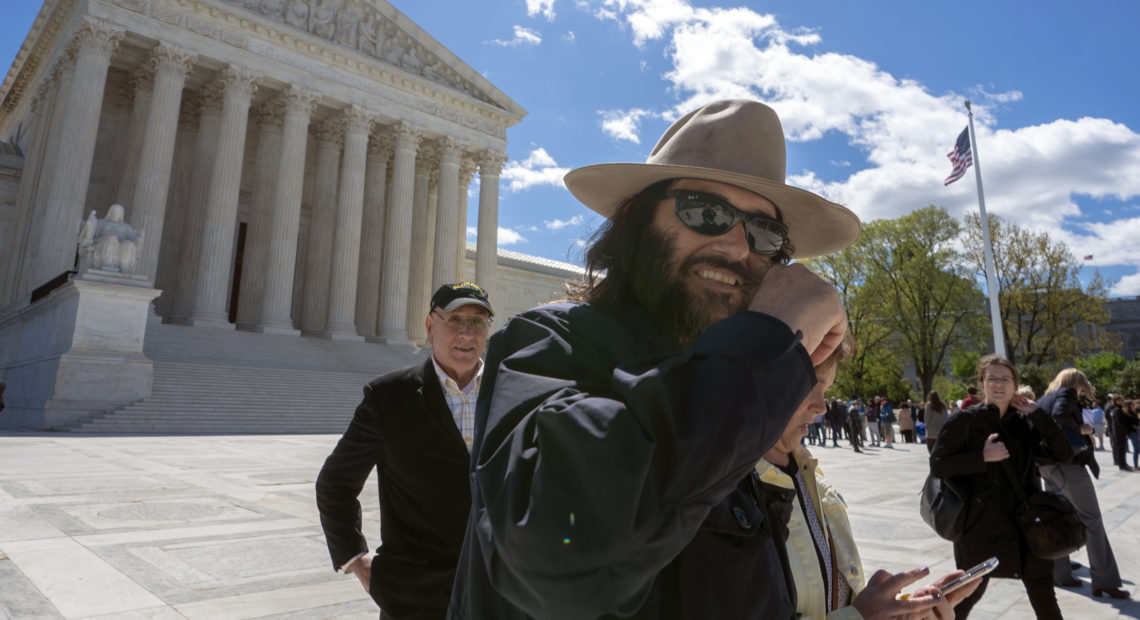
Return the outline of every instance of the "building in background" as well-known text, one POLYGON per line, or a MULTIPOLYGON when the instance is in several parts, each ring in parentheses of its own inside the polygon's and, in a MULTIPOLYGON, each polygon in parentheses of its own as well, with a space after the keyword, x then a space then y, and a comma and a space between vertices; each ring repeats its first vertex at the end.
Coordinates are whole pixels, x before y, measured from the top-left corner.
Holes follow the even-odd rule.
POLYGON ((0 346, 0 372, 9 383, 7 425, 55 429, 149 398, 155 390, 157 357, 178 364, 178 342, 216 342, 216 354, 197 360, 207 365, 248 368, 258 360, 241 357, 259 349, 270 370, 290 347, 368 347, 353 369, 365 374, 404 362, 424 340, 423 310, 431 289, 470 276, 490 290, 495 305, 517 310, 561 295, 550 291, 553 278, 579 275, 575 267, 515 258, 502 283, 496 239, 499 175, 506 158, 506 130, 526 116, 522 108, 386 1, 376 0, 46 0, 0 90, 0 346), (76 271, 79 228, 92 212, 104 219, 114 203, 123 205, 126 225, 140 235, 133 274, 76 271), (478 237, 469 268, 465 240, 468 188, 478 175, 478 237), (225 343, 241 341, 240 351, 227 358, 225 343), (283 338, 313 343, 282 345, 283 338))

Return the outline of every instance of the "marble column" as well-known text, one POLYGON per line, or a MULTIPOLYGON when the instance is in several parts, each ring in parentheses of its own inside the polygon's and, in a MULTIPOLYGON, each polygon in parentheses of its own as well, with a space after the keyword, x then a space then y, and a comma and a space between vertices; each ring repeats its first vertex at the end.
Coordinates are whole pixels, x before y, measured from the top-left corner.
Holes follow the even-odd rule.
POLYGON ((313 108, 320 97, 319 93, 290 85, 283 93, 284 116, 280 158, 274 185, 268 253, 263 299, 256 331, 273 333, 299 335, 299 330, 294 329, 291 314, 291 306, 293 294, 308 128, 313 108))
POLYGON ((154 72, 153 94, 143 133, 136 185, 132 200, 129 204, 129 222, 136 231, 141 231, 144 236, 136 273, 144 275, 153 282, 157 273, 159 250, 161 246, 163 223, 166 213, 168 192, 183 85, 197 58, 197 54, 161 42, 152 52, 149 62, 154 72))
POLYGON ((344 110, 345 134, 343 156, 340 171, 340 182, 337 195, 336 224, 332 248, 333 259, 331 276, 328 317, 324 336, 333 339, 346 339, 364 341, 363 337, 357 334, 355 316, 359 267, 367 151, 370 130, 375 117, 374 113, 358 106, 351 105, 344 110))
POLYGON ((193 167, 186 204, 185 224, 181 240, 181 247, 172 307, 166 320, 172 323, 188 323, 194 306, 194 299, 204 231, 208 190, 214 167, 221 127, 223 94, 221 83, 211 82, 202 88, 197 98, 199 113, 198 131, 195 142, 193 167))
MULTIPOLYGON (((502 166, 506 160, 506 154, 489 151, 484 151, 479 158, 480 188, 476 258, 476 282, 493 296, 495 289, 495 275, 497 260, 497 240, 499 180, 502 166)), ((492 298, 492 305, 496 301, 492 298)))
POLYGON ((439 168, 438 199, 433 266, 430 290, 434 290, 443 284, 457 282, 457 254, 461 251, 460 241, 457 231, 458 223, 459 169, 461 150, 461 143, 449 137, 441 140, 441 152, 439 168))
POLYGON ((369 140, 365 179, 364 206, 361 230, 361 241, 360 264, 357 283, 356 325, 359 333, 367 339, 374 340, 378 334, 379 300, 383 257, 387 187, 387 168, 392 149, 392 139, 386 132, 369 140))
POLYGON ((420 149, 414 176, 414 191, 411 236, 412 242, 409 254, 408 290, 406 298, 406 327, 409 339, 416 345, 420 345, 426 337, 424 322, 428 300, 423 298, 428 285, 431 272, 431 256, 428 237, 435 232, 430 225, 430 205, 431 177, 437 164, 438 148, 434 143, 420 149))
POLYGON ((405 122, 399 122, 394 127, 395 144, 389 208, 385 233, 383 272, 381 284, 381 329, 378 340, 385 344, 410 345, 406 326, 409 261, 411 246, 411 226, 414 190, 415 162, 422 130, 405 122))
POLYGON ((284 105, 278 98, 259 107, 254 114, 259 130, 254 173, 245 241, 244 258, 239 284, 239 294, 236 321, 236 328, 250 330, 255 326, 263 301, 265 273, 267 269, 274 186, 280 161, 283 132, 284 105))
POLYGON ((45 212, 38 253, 40 280, 31 284, 38 286, 64 272, 74 268, 77 249, 77 238, 84 209, 104 91, 111 58, 125 33, 103 24, 85 20, 81 22, 71 48, 75 56, 75 69, 64 111, 60 136, 61 142, 50 165, 45 212))
POLYGON ((8 247, 0 249, 0 259, 3 259, 3 279, 0 283, 0 308, 19 297, 14 293, 18 286, 18 278, 22 268, 32 220, 32 199, 35 180, 42 167, 44 144, 48 134, 47 121, 52 80, 49 76, 39 87, 33 96, 27 121, 31 129, 25 153, 23 169, 15 206, 15 223, 8 247))
POLYGON ((463 157, 460 164, 459 175, 459 194, 457 198, 457 242, 458 250, 455 267, 458 281, 466 278, 466 259, 468 208, 468 189, 477 166, 474 160, 468 157, 463 157))
POLYGON ((153 66, 148 62, 144 62, 134 70, 129 80, 130 85, 133 92, 131 110, 127 123, 126 130, 123 140, 126 147, 121 164, 120 176, 115 201, 125 206, 129 213, 133 206, 133 201, 141 159, 142 141, 147 122, 153 96, 153 66))
POLYGON ((344 122, 339 118, 325 120, 317 129, 318 150, 307 241, 301 323, 302 335, 321 335, 325 330, 328 313, 328 297, 333 237, 335 232, 339 157, 344 136, 344 122))
POLYGON ((220 79, 223 85, 223 103, 221 124, 215 159, 208 189, 201 247, 190 324, 232 329, 233 325, 228 320, 228 293, 227 288, 233 257, 233 245, 250 102, 260 79, 244 69, 229 64, 221 73, 220 79))
POLYGON ((159 253, 158 268, 155 279, 155 287, 163 291, 161 295, 154 303, 156 314, 165 318, 171 317, 177 286, 183 239, 187 225, 188 200, 192 185, 197 137, 199 129, 199 107, 196 97, 183 98, 178 124, 170 183, 166 200, 166 215, 163 222, 162 243, 159 253))
POLYGON ((53 67, 52 80, 55 84, 50 103, 50 108, 45 116, 45 140, 39 168, 36 175, 22 178, 21 187, 26 183, 32 186, 29 200, 31 221, 22 255, 23 259, 21 267, 16 273, 12 299, 26 299, 41 279, 39 255, 40 249, 39 242, 44 233, 44 224, 51 172, 48 166, 57 159, 59 150, 63 147, 62 131, 64 126, 63 117, 66 112, 66 103, 69 97, 71 83, 74 76, 74 57, 70 54, 64 54, 53 67))

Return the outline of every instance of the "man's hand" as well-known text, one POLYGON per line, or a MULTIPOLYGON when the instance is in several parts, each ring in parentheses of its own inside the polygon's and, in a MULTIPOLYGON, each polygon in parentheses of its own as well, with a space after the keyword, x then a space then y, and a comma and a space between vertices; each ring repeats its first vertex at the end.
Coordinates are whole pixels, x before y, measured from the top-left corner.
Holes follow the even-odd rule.
POLYGON ((1008 450, 1003 442, 1001 442, 997 433, 993 433, 988 437, 983 449, 983 458, 984 462, 998 462, 1010 458, 1008 450))
POLYGON ((370 593, 370 583, 372 555, 366 554, 359 558, 348 567, 345 571, 355 575, 361 583, 366 593, 370 593))
POLYGON ((1085 435, 1092 435, 1094 431, 1093 427, 1088 424, 1082 424, 1080 428, 1080 434, 1085 435))
POLYGON ((786 265, 772 265, 764 277, 748 309, 767 314, 784 322, 793 330, 802 332, 802 344, 809 353, 813 364, 817 365, 826 359, 840 344, 847 329, 847 316, 835 288, 800 264, 786 265))

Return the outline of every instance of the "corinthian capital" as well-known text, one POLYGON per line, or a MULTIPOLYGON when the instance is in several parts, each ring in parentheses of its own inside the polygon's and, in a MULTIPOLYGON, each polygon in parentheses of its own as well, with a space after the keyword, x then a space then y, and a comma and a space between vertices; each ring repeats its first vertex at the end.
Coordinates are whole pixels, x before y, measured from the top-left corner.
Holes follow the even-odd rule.
POLYGON ((465 144, 452 136, 445 136, 439 140, 440 152, 440 161, 441 165, 458 165, 461 154, 465 144))
POLYGON ((346 131, 350 133, 360 133, 367 134, 371 129, 372 124, 376 118, 376 114, 370 110, 357 105, 350 105, 343 110, 343 118, 345 123, 346 131))
POLYGON ((183 81, 192 70, 198 58, 197 53, 165 43, 161 43, 151 52, 150 63, 156 75, 170 76, 183 81))
POLYGON ((80 24, 70 46, 74 53, 79 56, 85 56, 89 55, 102 57, 108 60, 117 50, 120 42, 125 34, 123 30, 117 29, 108 24, 90 19, 84 19, 80 24))
POLYGON ((249 99, 255 93, 261 80, 259 76, 243 68, 231 64, 226 66, 219 75, 219 82, 223 85, 225 95, 249 99))
POLYGON ((310 117, 321 96, 319 92, 294 85, 290 85, 282 92, 281 99, 283 103, 285 112, 287 116, 300 116, 306 118, 310 117))
POLYGON ((488 150, 481 152, 478 156, 478 163, 481 176, 494 175, 500 175, 502 167, 508 159, 507 154, 488 150))
POLYGON ((338 147, 342 145, 344 140, 344 122, 342 118, 331 118, 319 123, 314 130, 318 141, 322 143, 329 143, 338 147))
POLYGON ((275 99, 267 102, 257 107, 254 111, 254 116, 258 124, 262 127, 282 127, 284 118, 284 103, 279 99, 275 99))
POLYGON ((423 133, 422 129, 409 123, 401 121, 395 124, 392 129, 392 133, 395 139, 395 149, 398 151, 405 151, 410 150, 414 152, 419 148, 423 133))

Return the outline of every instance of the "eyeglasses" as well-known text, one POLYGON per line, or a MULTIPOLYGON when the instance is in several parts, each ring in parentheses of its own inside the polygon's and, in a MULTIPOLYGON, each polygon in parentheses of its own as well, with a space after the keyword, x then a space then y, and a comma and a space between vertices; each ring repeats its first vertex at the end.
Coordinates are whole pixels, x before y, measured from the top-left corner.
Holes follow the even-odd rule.
POLYGON ((490 325, 490 320, 485 316, 464 317, 454 314, 448 316, 433 310, 433 313, 441 317, 443 325, 449 330, 455 332, 459 332, 464 328, 470 328, 475 334, 484 334, 488 332, 490 325))
POLYGON ((1015 382, 1011 377, 999 376, 985 376, 984 382, 988 384, 999 385, 1011 385, 1015 382))
POLYGON ((665 197, 675 198, 675 215, 688 229, 705 236, 718 236, 727 233, 739 222, 743 222, 748 243, 752 252, 762 256, 773 256, 780 253, 787 240, 788 229, 782 222, 768 216, 745 212, 733 206, 718 196, 691 190, 672 190, 665 193, 665 197))

